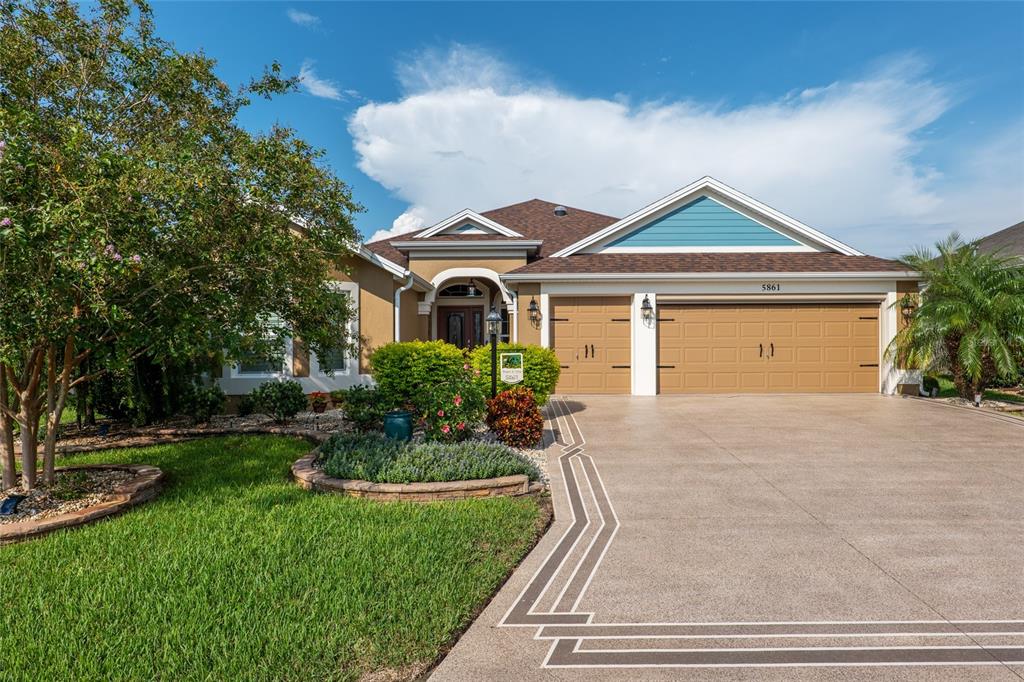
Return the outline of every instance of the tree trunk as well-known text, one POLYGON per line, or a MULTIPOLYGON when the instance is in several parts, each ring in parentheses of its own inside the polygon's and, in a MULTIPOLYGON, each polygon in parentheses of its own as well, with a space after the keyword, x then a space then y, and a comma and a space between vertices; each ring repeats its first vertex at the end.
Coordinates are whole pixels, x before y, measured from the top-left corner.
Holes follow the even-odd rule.
MULTIPOLYGON (((26 490, 32 490, 36 484, 37 452, 37 436, 36 429, 28 426, 19 419, 21 427, 21 437, 22 487, 26 490)), ((36 420, 38 420, 38 411, 36 411, 36 420)))
MULTIPOLYGON (((0 458, 2 466, 2 482, 0 488, 5 489, 13 487, 16 483, 16 469, 15 464, 13 418, 0 408, 0 458)), ((10 397, 5 365, 0 364, 0 406, 10 409, 10 397)))
POLYGON ((975 393, 975 388, 974 383, 969 379, 960 363, 959 354, 960 338, 958 337, 948 337, 945 342, 948 363, 954 385, 959 396, 964 399, 973 402, 975 393))
POLYGON ((17 384, 9 377, 18 392, 19 409, 17 419, 21 432, 22 487, 27 490, 33 489, 36 483, 37 451, 39 420, 41 406, 39 402, 39 385, 44 362, 44 351, 40 347, 30 353, 23 376, 17 384))
POLYGON ((44 481, 49 485, 54 484, 55 451, 62 415, 70 388, 72 370, 74 363, 74 344, 72 336, 68 336, 65 342, 62 365, 59 380, 56 371, 56 349, 51 344, 48 354, 47 419, 47 431, 44 443, 44 459, 43 463, 44 481))

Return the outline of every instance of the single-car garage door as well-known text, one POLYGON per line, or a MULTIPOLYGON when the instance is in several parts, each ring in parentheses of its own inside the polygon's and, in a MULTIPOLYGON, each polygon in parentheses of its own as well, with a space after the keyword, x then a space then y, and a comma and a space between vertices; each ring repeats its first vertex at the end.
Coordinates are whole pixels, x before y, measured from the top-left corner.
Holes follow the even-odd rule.
POLYGON ((561 364, 561 375, 556 389, 558 393, 573 394, 627 394, 631 392, 630 373, 630 305, 628 297, 552 297, 551 302, 551 342, 561 364))
POLYGON ((659 338, 658 361, 659 389, 661 393, 748 393, 875 392, 879 390, 879 304, 735 305, 659 305, 659 338))

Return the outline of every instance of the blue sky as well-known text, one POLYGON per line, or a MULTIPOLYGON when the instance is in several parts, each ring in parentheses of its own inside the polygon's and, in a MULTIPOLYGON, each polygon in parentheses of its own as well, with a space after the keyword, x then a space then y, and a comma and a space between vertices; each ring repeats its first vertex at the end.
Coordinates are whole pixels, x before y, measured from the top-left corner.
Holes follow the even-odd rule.
POLYGON ((241 84, 274 59, 303 78, 303 91, 252 107, 242 123, 259 131, 278 121, 327 151, 327 160, 367 209, 356 221, 363 235, 412 229, 468 207, 481 211, 534 196, 622 216, 707 173, 863 250, 892 256, 957 229, 973 237, 1024 219, 1024 3, 686 3, 520 3, 260 3, 155 3, 157 31, 183 51, 201 49, 218 61, 218 73, 228 84, 241 84))

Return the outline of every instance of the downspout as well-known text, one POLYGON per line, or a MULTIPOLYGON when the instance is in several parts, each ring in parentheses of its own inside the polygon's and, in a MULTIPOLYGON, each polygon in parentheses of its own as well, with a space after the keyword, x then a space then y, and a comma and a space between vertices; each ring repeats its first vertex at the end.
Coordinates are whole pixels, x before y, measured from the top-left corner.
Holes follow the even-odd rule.
POLYGON ((412 272, 408 270, 406 284, 396 290, 394 294, 394 336, 393 340, 396 342, 400 341, 400 334, 401 320, 400 316, 401 308, 401 298, 402 294, 413 286, 414 280, 414 276, 412 272))

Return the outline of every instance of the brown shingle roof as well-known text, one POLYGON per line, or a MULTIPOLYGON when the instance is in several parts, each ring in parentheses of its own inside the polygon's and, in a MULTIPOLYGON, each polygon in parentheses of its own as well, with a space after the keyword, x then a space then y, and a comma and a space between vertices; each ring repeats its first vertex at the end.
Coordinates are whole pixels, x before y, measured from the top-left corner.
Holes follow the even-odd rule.
MULTIPOLYGON (((537 199, 533 199, 480 213, 485 217, 521 234, 526 239, 544 241, 536 257, 543 258, 615 222, 618 218, 570 207, 566 216, 556 216, 553 211, 559 204, 537 199)), ((408 260, 404 254, 393 246, 392 242, 413 239, 422 229, 396 237, 366 244, 367 248, 379 255, 403 266, 407 266, 408 260)), ((449 241, 492 239, 511 239, 505 236, 463 235, 440 235, 429 238, 449 241)))
POLYGON ((905 271, 906 267, 897 261, 868 256, 851 256, 835 253, 709 253, 655 254, 578 254, 566 257, 541 259, 514 270, 507 274, 634 273, 666 274, 675 273, 762 272, 880 272, 905 271))
POLYGON ((1024 257, 1024 221, 978 240, 977 245, 979 250, 985 253, 997 253, 1004 257, 1015 256, 1024 257))

